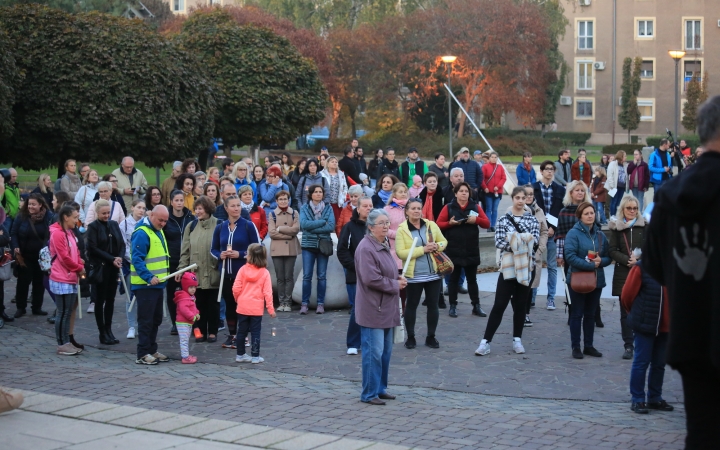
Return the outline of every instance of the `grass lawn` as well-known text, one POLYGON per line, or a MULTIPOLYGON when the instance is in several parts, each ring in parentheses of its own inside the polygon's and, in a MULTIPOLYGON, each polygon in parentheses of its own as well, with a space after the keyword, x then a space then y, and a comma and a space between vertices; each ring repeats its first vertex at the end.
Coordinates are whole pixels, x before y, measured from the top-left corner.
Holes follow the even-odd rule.
MULTIPOLYGON (((45 173, 49 174, 54 181, 57 177, 57 169, 53 168, 40 171, 27 171, 18 169, 18 179, 21 189, 26 189, 33 190, 37 185, 37 180, 40 174, 45 173)), ((142 163, 136 163, 136 168, 142 172, 151 185, 155 184, 156 180, 156 172, 155 168, 150 168, 142 163)), ((119 165, 113 164, 103 164, 95 163, 90 165, 92 169, 97 170, 100 177, 111 172, 119 167, 119 165)), ((169 177, 172 171, 172 162, 167 164, 160 171, 160 182, 169 177)))

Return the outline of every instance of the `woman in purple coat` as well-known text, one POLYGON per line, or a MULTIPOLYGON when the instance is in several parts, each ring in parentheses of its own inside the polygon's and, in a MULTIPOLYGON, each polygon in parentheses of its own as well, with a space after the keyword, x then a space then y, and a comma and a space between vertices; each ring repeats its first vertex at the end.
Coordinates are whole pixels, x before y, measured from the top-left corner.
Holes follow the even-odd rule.
POLYGON ((649 187, 650 175, 648 164, 643 161, 641 150, 634 150, 634 158, 632 162, 630 162, 627 168, 628 178, 628 187, 632 192, 633 196, 637 197, 639 204, 639 214, 642 214, 644 207, 644 196, 649 187))
POLYGON ((389 365, 393 343, 393 327, 400 325, 399 292, 407 285, 407 281, 402 275, 398 275, 397 266, 392 254, 387 236, 390 224, 390 218, 385 210, 375 209, 369 215, 367 221, 368 233, 355 250, 355 265, 364 269, 357 272, 357 289, 355 303, 355 313, 356 321, 361 328, 362 362, 362 386, 361 401, 374 405, 385 405, 384 400, 393 400, 395 396, 387 392, 389 365))

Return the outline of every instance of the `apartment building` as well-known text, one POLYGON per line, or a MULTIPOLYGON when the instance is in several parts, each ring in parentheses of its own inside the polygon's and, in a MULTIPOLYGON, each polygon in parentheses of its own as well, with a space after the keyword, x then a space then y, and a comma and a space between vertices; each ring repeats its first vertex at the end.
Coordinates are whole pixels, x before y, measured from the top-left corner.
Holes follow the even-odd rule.
POLYGON ((169 0, 167 1, 170 5, 170 9, 176 14, 188 14, 192 8, 216 5, 218 6, 235 5, 241 5, 245 2, 242 0, 169 0))
MULTIPOLYGON (((638 98, 641 121, 639 128, 631 133, 642 139, 649 135, 664 134, 666 128, 673 130, 675 119, 675 62, 668 52, 677 50, 686 52, 678 61, 680 105, 679 116, 681 120, 686 86, 694 71, 704 77, 707 72, 710 96, 720 94, 720 0, 575 0, 565 5, 569 26, 560 47, 571 70, 557 111, 556 120, 559 131, 592 132, 591 144, 610 144, 613 140, 613 128, 616 143, 627 143, 627 134, 612 117, 620 114, 623 59, 642 56, 642 83, 638 98), (614 33, 616 34, 615 55, 613 59, 614 33), (615 92, 613 96, 613 72, 615 72, 615 92)), ((679 124, 680 133, 686 132, 679 124)))

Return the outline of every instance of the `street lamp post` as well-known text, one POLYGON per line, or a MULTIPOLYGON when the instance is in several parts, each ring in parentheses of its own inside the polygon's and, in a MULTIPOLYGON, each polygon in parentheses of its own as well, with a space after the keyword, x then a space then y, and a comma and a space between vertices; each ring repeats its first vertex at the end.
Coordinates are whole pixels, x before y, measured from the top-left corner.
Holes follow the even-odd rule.
POLYGON ((675 63, 675 100, 674 123, 674 135, 675 139, 678 139, 679 113, 679 61, 685 56, 686 52, 684 51, 672 51, 672 50, 668 52, 671 57, 675 63))
MULTIPOLYGON (((451 97, 449 93, 447 93, 448 100, 449 134, 449 160, 451 164, 453 159, 452 136, 453 129, 452 126, 452 101, 451 97)), ((446 65, 448 72, 448 88, 452 89, 451 88, 451 82, 450 80, 451 76, 452 64, 456 61, 457 57, 455 56, 442 56, 441 59, 446 65)))

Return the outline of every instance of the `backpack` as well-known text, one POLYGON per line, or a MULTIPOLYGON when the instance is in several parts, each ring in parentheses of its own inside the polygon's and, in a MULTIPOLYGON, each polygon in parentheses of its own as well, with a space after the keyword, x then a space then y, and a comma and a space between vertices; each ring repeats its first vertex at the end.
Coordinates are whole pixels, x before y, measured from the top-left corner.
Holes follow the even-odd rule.
MULTIPOLYGON (((277 225, 277 221, 275 212, 273 211, 271 211, 271 214, 276 225, 277 225)), ((294 222, 295 211, 293 210, 291 217, 292 221, 294 222)))

